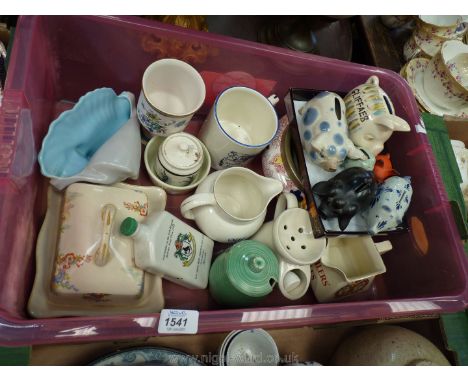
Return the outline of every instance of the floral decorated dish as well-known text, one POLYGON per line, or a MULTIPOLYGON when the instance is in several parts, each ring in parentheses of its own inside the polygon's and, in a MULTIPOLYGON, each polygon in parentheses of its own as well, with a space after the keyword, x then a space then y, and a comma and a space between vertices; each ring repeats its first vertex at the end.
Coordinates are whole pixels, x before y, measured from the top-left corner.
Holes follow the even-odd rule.
POLYGON ((125 216, 132 214, 142 220, 148 213, 164 210, 166 202, 166 194, 162 189, 155 187, 148 187, 119 184, 109 187, 77 183, 64 193, 60 193, 50 186, 48 192, 48 210, 37 240, 36 253, 36 275, 28 306, 29 313, 35 317, 53 317, 58 316, 149 313, 159 312, 164 307, 164 300, 161 277, 141 271, 134 265, 132 242, 128 239, 114 234, 119 225, 114 224, 107 242, 107 260, 100 264, 96 261, 105 238, 105 220, 99 218, 103 210, 100 206, 108 199, 115 207, 115 219, 117 223, 125 216), (118 204, 115 195, 131 195, 132 199, 118 204))

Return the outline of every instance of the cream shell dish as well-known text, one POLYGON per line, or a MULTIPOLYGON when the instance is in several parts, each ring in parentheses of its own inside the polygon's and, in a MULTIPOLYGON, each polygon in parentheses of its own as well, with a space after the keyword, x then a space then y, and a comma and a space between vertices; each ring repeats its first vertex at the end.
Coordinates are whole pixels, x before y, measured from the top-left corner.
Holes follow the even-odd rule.
MULTIPOLYGON (((59 239, 59 230, 64 199, 64 194, 49 186, 48 193, 48 209, 37 240, 36 251, 36 275, 27 308, 30 315, 37 318, 68 316, 91 316, 121 314, 158 313, 164 306, 164 297, 162 287, 162 275, 156 275, 145 272, 144 276, 142 293, 138 294, 133 299, 125 298, 120 300, 106 299, 84 299, 70 298, 65 294, 57 294, 52 291, 52 277, 56 263, 56 256, 59 239)), ((145 193, 148 201, 148 214, 164 210, 166 205, 166 193, 160 188, 156 187, 138 186, 119 183, 109 187, 138 191, 145 193)))

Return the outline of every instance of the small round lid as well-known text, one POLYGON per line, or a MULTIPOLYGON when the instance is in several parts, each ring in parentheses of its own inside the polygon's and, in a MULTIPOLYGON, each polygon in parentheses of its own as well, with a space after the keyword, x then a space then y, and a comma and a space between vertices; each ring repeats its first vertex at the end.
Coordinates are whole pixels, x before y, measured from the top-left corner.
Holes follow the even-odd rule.
POLYGON ((175 174, 184 175, 189 175, 194 173, 201 167, 203 160, 203 150, 200 141, 195 137, 186 133, 177 133, 167 137, 163 142, 159 152, 159 159, 161 163, 166 169, 175 174))
POLYGON ((273 235, 276 248, 281 256, 287 260, 295 264, 302 265, 312 264, 319 260, 326 246, 326 238, 315 238, 313 232, 308 212, 300 208, 292 208, 285 211, 275 219, 273 230, 273 235))
POLYGON ((233 245, 230 249, 226 261, 226 272, 231 282, 238 290, 247 295, 254 297, 260 297, 265 296, 271 292, 279 277, 279 267, 277 259, 273 252, 265 245, 259 242, 252 240, 245 240, 233 245))
POLYGON ((135 219, 131 217, 126 217, 122 222, 120 226, 120 233, 125 236, 130 236, 134 234, 138 227, 138 223, 135 219))

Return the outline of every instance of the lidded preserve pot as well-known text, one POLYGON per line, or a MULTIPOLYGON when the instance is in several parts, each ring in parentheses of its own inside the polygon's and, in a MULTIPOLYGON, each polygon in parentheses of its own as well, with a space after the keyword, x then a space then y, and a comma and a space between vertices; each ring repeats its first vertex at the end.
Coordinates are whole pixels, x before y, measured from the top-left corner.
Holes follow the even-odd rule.
POLYGON ((157 176, 164 182, 174 186, 183 187, 189 185, 195 178, 203 163, 203 150, 200 141, 195 137, 186 133, 178 133, 169 136, 162 143, 157 155, 155 168, 157 176))

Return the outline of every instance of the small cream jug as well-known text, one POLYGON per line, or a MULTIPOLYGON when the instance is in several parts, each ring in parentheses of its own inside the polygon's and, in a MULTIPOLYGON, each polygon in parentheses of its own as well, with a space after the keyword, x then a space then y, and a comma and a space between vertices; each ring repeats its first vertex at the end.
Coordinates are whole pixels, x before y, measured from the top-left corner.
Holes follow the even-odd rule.
POLYGON ((393 248, 389 240, 378 243, 374 243, 370 235, 351 237, 345 236, 329 238, 327 246, 320 260, 311 267, 312 273, 311 286, 318 301, 325 302, 342 299, 365 291, 370 287, 375 276, 386 272, 386 268, 380 256, 393 248))
POLYGON ((395 109, 389 97, 379 86, 379 80, 377 76, 372 76, 363 84, 358 86, 349 92, 344 98, 346 109, 346 119, 347 119, 350 138, 356 146, 369 150, 375 156, 383 150, 383 145, 390 137, 394 131, 409 132, 410 128, 409 124, 403 119, 395 115, 395 109))
POLYGON ((283 190, 282 182, 261 176, 246 168, 240 167, 233 167, 228 169, 215 172, 209 175, 198 187, 195 194, 184 200, 181 205, 181 213, 184 218, 194 220, 202 232, 213 240, 224 243, 233 243, 251 236, 261 227, 266 215, 266 209, 270 201, 283 190))
POLYGON ((301 297, 307 292, 310 282, 311 274, 310 265, 319 260, 326 246, 326 239, 314 237, 309 215, 307 210, 299 208, 295 194, 283 192, 279 197, 277 202, 273 221, 265 223, 252 239, 260 242, 268 246, 275 253, 278 258, 279 264, 279 280, 278 282, 280 290, 285 297, 291 300, 295 300, 301 297))

